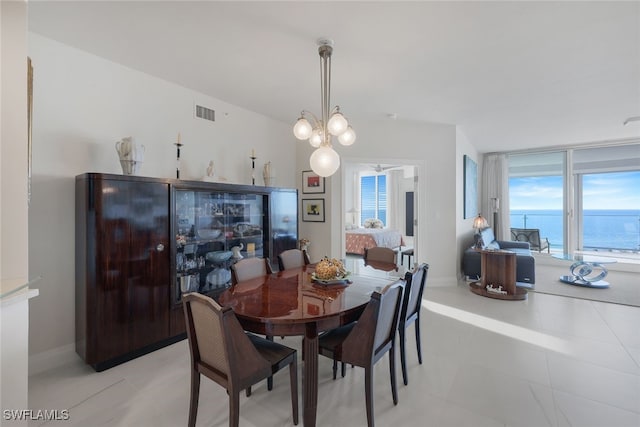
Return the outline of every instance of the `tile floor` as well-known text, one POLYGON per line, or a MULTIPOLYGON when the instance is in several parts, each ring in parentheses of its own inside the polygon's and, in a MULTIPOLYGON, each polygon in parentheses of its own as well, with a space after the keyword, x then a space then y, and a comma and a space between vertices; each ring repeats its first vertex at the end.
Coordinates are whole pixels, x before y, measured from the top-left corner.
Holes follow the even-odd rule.
MULTIPOLYGON (((417 363, 414 341, 409 340, 409 386, 399 385, 399 405, 393 406, 389 384, 388 357, 377 363, 375 371, 375 418, 378 426, 413 426, 417 425, 463 427, 495 426, 566 427, 640 427, 640 308, 542 294, 530 293, 526 301, 503 301, 484 298, 469 292, 465 283, 449 287, 426 287, 422 325, 423 365, 417 363)), ((185 426, 187 421, 189 390, 189 358, 186 340, 97 374, 78 359, 63 368, 32 376, 28 385, 31 409, 70 409, 70 421, 31 422, 30 426, 185 426)), ((331 380, 331 362, 321 356, 319 370, 318 426, 365 426, 366 422, 362 370, 348 368, 346 378, 331 380)), ((240 425, 262 427, 292 425, 287 371, 276 374, 274 391, 267 392, 265 382, 258 384, 250 398, 241 395, 240 425)), ((224 389, 203 378, 197 426, 228 426, 227 396, 224 389)), ((287 337, 283 343, 300 349, 300 338, 287 337)))

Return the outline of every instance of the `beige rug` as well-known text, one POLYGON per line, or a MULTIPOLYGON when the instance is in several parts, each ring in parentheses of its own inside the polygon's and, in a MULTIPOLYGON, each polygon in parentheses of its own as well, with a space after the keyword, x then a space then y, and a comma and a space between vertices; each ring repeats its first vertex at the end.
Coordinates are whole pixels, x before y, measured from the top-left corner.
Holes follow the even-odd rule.
POLYGON ((604 279, 610 283, 610 287, 605 289, 590 288, 572 285, 564 283, 559 280, 560 275, 569 275, 569 265, 568 261, 565 266, 546 265, 536 261, 536 284, 530 291, 576 298, 636 306, 640 306, 640 273, 635 273, 610 270, 608 276, 604 279))

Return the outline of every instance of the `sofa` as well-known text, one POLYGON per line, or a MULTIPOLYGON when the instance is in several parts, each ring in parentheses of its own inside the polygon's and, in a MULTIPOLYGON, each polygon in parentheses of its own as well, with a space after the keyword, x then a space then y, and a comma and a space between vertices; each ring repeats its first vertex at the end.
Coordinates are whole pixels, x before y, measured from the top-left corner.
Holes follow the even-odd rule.
MULTIPOLYGON (((530 245, 528 242, 506 241, 496 240, 492 228, 484 228, 476 238, 479 239, 480 246, 485 250, 508 250, 516 253, 516 281, 525 284, 535 284, 535 260, 531 253, 530 245)), ((476 249, 475 246, 465 250, 463 257, 463 273, 471 279, 479 279, 481 276, 481 251, 476 249)))

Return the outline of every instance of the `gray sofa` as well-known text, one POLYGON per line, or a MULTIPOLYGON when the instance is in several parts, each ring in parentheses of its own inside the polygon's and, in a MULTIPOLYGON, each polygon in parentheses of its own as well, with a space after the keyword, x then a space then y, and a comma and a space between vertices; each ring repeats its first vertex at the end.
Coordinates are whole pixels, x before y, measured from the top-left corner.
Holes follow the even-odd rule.
MULTIPOLYGON (((525 284, 535 284, 535 260, 531 253, 529 242, 503 241, 495 240, 494 234, 492 228, 486 228, 479 233, 482 240, 482 249, 499 249, 511 251, 516 253, 516 281, 525 284)), ((473 247, 466 250, 463 256, 463 273, 471 279, 479 279, 481 276, 481 252, 473 247)))

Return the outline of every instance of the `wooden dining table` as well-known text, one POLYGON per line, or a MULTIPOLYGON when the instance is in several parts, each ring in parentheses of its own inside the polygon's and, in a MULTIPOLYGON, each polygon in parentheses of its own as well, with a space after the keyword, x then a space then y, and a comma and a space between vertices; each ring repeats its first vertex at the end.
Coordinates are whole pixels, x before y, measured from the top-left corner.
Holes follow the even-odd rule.
POLYGON ((316 283, 311 276, 315 266, 309 265, 304 267, 292 269, 237 283, 222 293, 218 299, 220 305, 232 307, 243 328, 248 331, 269 336, 303 336, 303 421, 305 426, 316 426, 318 391, 318 333, 350 323, 358 319, 369 301, 372 292, 390 283, 391 278, 382 278, 353 275, 349 277, 349 283, 328 285, 316 283))

